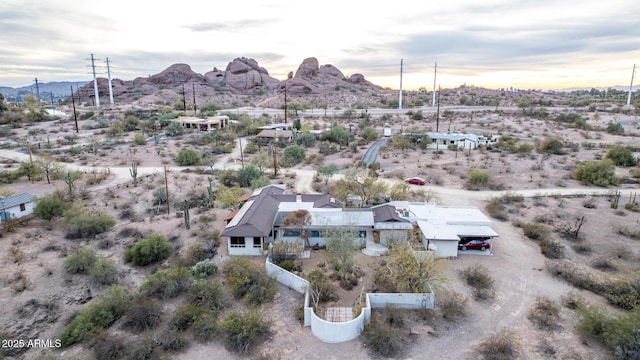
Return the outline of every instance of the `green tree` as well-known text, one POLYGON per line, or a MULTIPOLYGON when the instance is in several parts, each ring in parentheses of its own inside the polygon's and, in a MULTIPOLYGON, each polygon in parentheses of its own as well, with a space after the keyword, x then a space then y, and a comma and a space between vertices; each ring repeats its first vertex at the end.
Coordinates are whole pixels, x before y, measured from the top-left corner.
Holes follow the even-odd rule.
POLYGON ((289 213, 286 217, 282 219, 281 226, 283 229, 287 229, 298 233, 300 238, 304 240, 306 245, 308 246, 308 238, 312 234, 305 228, 311 224, 312 217, 308 210, 301 209, 289 213))
POLYGON ((389 193, 390 198, 395 201, 402 200, 408 200, 409 193, 410 189, 409 185, 405 183, 397 183, 392 186, 392 187, 389 193))
POLYGON ((241 203, 241 198, 244 193, 243 189, 239 187, 228 187, 221 185, 218 190, 216 200, 219 204, 221 208, 233 210, 238 208, 241 203))
POLYGON ((348 144, 351 139, 351 135, 350 131, 346 128, 342 126, 335 126, 329 131, 325 133, 324 138, 328 140, 338 144, 340 150, 344 146, 348 144))
POLYGON ((293 166, 301 162, 305 159, 306 155, 304 148, 298 145, 290 145, 284 150, 283 155, 280 160, 281 164, 288 167, 293 166))
POLYGON ((393 148, 403 151, 403 152, 409 149, 413 148, 413 145, 409 139, 405 136, 401 134, 397 134, 392 137, 392 138, 390 142, 390 146, 393 148))
POLYGON ((248 165, 243 168, 239 169, 236 174, 237 180, 242 187, 247 187, 251 185, 252 181, 261 177, 264 174, 256 166, 252 165, 248 165))
POLYGON ((252 156, 249 163, 257 167, 260 171, 262 173, 267 169, 271 167, 272 166, 273 158, 265 151, 261 151, 256 154, 252 156))
POLYGON ((467 184, 471 186, 486 186, 490 183, 491 179, 491 175, 488 171, 484 171, 473 168, 469 170, 469 172, 467 180, 467 184))
POLYGON ((336 165, 334 164, 327 164, 329 165, 325 165, 318 167, 317 172, 318 176, 320 176, 324 181, 326 186, 328 183, 329 179, 335 175, 337 173, 338 169, 336 165))
POLYGON ((343 201, 346 201, 348 195, 358 195, 362 200, 361 206, 365 206, 373 199, 375 199, 385 193, 388 188, 385 182, 376 180, 376 179, 370 176, 363 176, 358 170, 353 169, 345 172, 345 174, 343 178, 336 181, 336 196, 343 201))
POLYGON ((61 216, 64 212, 67 206, 65 202, 61 193, 56 192, 52 194, 46 195, 39 199, 33 211, 35 216, 42 219, 50 220, 57 216, 61 216))
POLYGON ((314 134, 313 134, 309 131, 304 131, 300 133, 296 139, 296 143, 307 148, 315 146, 316 140, 316 138, 314 134))
POLYGON ((616 145, 611 147, 607 153, 606 158, 612 160, 614 164, 618 166, 627 167, 636 165, 637 161, 632 151, 629 147, 619 146, 616 145))
POLYGON ((165 135, 169 137, 173 137, 183 135, 185 131, 183 127, 180 123, 173 121, 169 123, 169 124, 165 129, 165 135))
POLYGON ((180 166, 188 166, 195 165, 199 163, 201 159, 201 155, 193 149, 183 149, 178 152, 175 162, 180 166))
POLYGON ((358 237, 358 232, 351 228, 328 227, 322 231, 327 240, 328 259, 334 271, 339 275, 341 279, 345 279, 348 275, 352 273, 355 265, 354 255, 355 245, 355 241, 358 237))

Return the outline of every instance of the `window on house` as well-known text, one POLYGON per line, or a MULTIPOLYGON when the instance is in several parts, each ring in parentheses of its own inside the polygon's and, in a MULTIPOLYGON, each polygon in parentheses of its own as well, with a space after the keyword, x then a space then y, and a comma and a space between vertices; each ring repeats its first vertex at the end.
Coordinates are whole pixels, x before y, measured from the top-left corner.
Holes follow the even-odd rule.
POLYGON ((367 233, 366 230, 360 230, 358 234, 359 238, 366 238, 367 233))
POLYGON ((25 204, 20 204, 20 211, 25 211, 26 209, 26 208, 25 204))
POLYGON ((243 237, 231 237, 230 240, 230 247, 234 248, 238 248, 242 247, 243 249, 245 246, 245 238, 243 237))
POLYGON ((314 238, 318 238, 322 237, 322 232, 318 230, 312 230, 311 233, 311 237, 314 238))
POLYGON ((300 235, 300 231, 297 231, 286 229, 283 232, 283 236, 286 237, 299 237, 300 235))
POLYGON ((262 246, 261 238, 259 237, 254 237, 253 240, 253 247, 256 248, 261 248, 262 246))

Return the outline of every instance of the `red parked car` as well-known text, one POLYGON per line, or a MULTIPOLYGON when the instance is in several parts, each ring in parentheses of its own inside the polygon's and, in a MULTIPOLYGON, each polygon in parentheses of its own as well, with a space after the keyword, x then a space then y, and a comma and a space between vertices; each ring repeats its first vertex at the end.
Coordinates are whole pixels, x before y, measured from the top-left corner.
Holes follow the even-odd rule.
POLYGON ((413 177, 405 180, 406 183, 416 185, 425 185, 426 181, 425 179, 418 177, 413 177))
POLYGON ((461 241, 458 245, 458 249, 461 250, 465 251, 469 249, 478 249, 482 251, 486 251, 485 250, 490 248, 490 243, 488 240, 482 239, 473 239, 465 242, 461 241))

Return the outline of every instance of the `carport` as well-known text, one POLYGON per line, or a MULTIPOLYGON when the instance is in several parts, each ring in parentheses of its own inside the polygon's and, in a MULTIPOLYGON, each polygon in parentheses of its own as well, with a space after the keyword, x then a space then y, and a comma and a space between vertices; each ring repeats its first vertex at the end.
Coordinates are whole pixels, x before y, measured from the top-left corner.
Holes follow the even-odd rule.
POLYGON ((483 225, 463 225, 457 224, 453 225, 441 220, 418 220, 417 223, 423 235, 423 243, 426 248, 431 244, 437 245, 436 256, 442 258, 457 257, 458 253, 458 244, 461 239, 466 238, 490 238, 490 243, 489 252, 492 252, 493 243, 493 239, 499 235, 489 226, 483 225))

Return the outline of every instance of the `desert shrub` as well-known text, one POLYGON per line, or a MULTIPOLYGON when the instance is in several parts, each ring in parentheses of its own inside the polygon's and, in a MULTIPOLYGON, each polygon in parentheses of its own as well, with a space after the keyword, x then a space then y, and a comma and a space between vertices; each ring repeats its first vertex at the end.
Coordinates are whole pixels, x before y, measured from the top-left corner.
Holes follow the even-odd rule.
POLYGON ((220 336, 220 330, 219 323, 217 320, 217 315, 210 312, 206 312, 196 319, 191 326, 192 333, 195 339, 202 342, 207 342, 211 340, 220 336))
POLYGON ((619 185, 620 179, 615 176, 615 165, 609 158, 598 162, 594 162, 590 161, 579 164, 573 175, 578 180, 598 186, 619 185))
POLYGON ((88 306, 80 310, 74 318, 63 330, 58 336, 63 347, 69 346, 88 338, 100 332, 109 326, 123 315, 130 301, 130 297, 124 287, 118 285, 114 285, 108 289, 99 297, 91 302, 88 306))
POLYGON ((440 293, 437 298, 436 298, 443 317, 448 320, 453 320, 464 317, 466 314, 467 298, 460 294, 454 291, 447 290, 440 293))
POLYGON ((551 136, 547 136, 538 146, 537 151, 541 153, 559 155, 565 154, 565 144, 563 140, 557 137, 551 136))
POLYGON ((116 360, 124 358, 126 354, 126 349, 127 349, 124 338, 120 336, 105 335, 101 335, 96 341, 92 349, 94 353, 96 360, 116 360))
POLYGON ((214 313, 212 314, 217 314, 227 305, 225 292, 223 287, 216 281, 203 279, 200 279, 193 282, 186 295, 187 301, 191 304, 202 307, 214 313))
POLYGON ((145 281, 140 287, 140 291, 148 295, 161 299, 174 298, 188 288, 191 281, 191 273, 190 269, 183 267, 173 267, 165 270, 160 270, 153 274, 148 276, 145 281))
POLYGON ((553 259, 560 259, 564 258, 564 251, 565 247, 560 242, 553 240, 543 240, 540 244, 540 250, 543 255, 548 258, 553 259))
POLYGON ((250 305, 258 305, 263 303, 272 301, 276 293, 276 287, 275 280, 268 276, 265 272, 260 270, 256 265, 245 258, 241 257, 234 257, 225 262, 224 271, 233 295, 238 298, 242 299, 250 305))
POLYGON ((128 360, 145 360, 157 358, 154 354, 157 345, 155 340, 145 337, 132 341, 127 344, 127 348, 125 358, 128 360))
POLYGON ((476 299, 481 300, 493 297, 493 286, 494 280, 491 276, 488 268, 481 264, 477 264, 464 268, 460 273, 461 276, 466 283, 474 289, 474 295, 476 299))
POLYGON ((621 135, 625 134, 624 133, 624 128, 621 124, 612 122, 609 122, 606 129, 606 132, 610 134, 621 135))
POLYGON ((213 274, 217 273, 218 267, 213 261, 209 259, 204 260, 197 263, 193 266, 191 268, 193 275, 200 278, 205 278, 213 274))
POLYGON ((147 142, 145 137, 144 134, 140 133, 137 133, 134 137, 133 141, 135 145, 145 145, 147 142))
POLYGON ((560 306, 550 299, 546 297, 537 297, 533 307, 529 311, 528 318, 537 328, 547 330, 552 330, 558 327, 560 318, 560 306))
POLYGON ((134 300, 125 313, 125 320, 122 325, 122 327, 135 333, 140 333, 148 329, 155 328, 161 321, 162 308, 156 301, 144 296, 140 296, 134 300))
POLYGON ((602 308, 592 306, 578 308, 581 319, 576 328, 585 336, 595 338, 605 345, 618 359, 636 359, 640 358, 640 309, 637 309, 630 313, 614 316, 607 314, 602 308))
POLYGON ((468 177, 466 182, 468 188, 473 188, 488 186, 491 180, 491 175, 488 171, 484 171, 473 168, 469 170, 468 177))
POLYGON ((508 215, 508 210, 506 206, 502 203, 498 197, 494 197, 486 204, 485 209, 490 216, 496 219, 501 220, 508 220, 509 216, 508 215))
POLYGON ((612 146, 607 153, 605 158, 611 160, 617 166, 628 167, 636 165, 637 161, 634 155, 632 150, 628 147, 620 146, 612 146))
POLYGON ((337 288, 324 273, 319 270, 313 270, 308 274, 307 278, 309 282, 309 289, 313 304, 316 308, 319 303, 330 301, 334 301, 338 300, 337 292, 337 288))
POLYGON ((363 343, 374 355, 388 357, 393 357, 398 355, 409 345, 408 342, 411 338, 406 336, 401 330, 392 326, 386 322, 373 317, 370 323, 365 325, 361 335, 363 343))
POLYGON ((174 330, 170 330, 162 334, 160 338, 162 345, 162 349, 167 352, 178 352, 184 349, 188 345, 188 341, 184 333, 174 330))
POLYGON ((208 311, 204 308, 193 304, 185 304, 178 307, 175 312, 174 316, 170 322, 170 328, 173 330, 183 331, 189 329, 193 324, 198 319, 205 315, 208 311))
POLYGON ((279 263, 278 264, 279 267, 288 271, 292 271, 295 267, 295 263, 294 261, 290 259, 285 259, 287 260, 284 260, 279 263))
POLYGON ((259 314, 254 312, 246 313, 242 313, 234 311, 229 314, 221 324, 221 331, 224 336, 225 345, 228 350, 242 354, 250 354, 257 345, 267 340, 268 336, 271 334, 270 323, 263 319, 259 314))
POLYGON ((163 234, 153 232, 143 239, 138 240, 133 246, 124 252, 124 260, 127 262, 132 262, 136 265, 141 266, 145 266, 166 259, 171 253, 172 248, 163 234))
POLYGON ((531 239, 536 240, 546 239, 549 235, 549 231, 544 225, 532 223, 527 223, 522 225, 522 229, 525 236, 531 239))
POLYGON ((93 237, 98 234, 105 232, 112 228, 116 222, 112 216, 106 213, 96 213, 88 211, 81 203, 76 203, 64 212, 64 219, 62 225, 66 232, 66 237, 70 239, 93 237))
POLYGON ((93 282, 99 285, 111 285, 117 281, 117 269, 115 261, 111 259, 103 258, 99 258, 93 265, 89 270, 89 276, 93 282))
POLYGON ((569 309, 575 310, 584 305, 584 298, 580 295, 577 293, 572 291, 561 297, 562 305, 565 307, 569 309))
POLYGON ((613 281, 605 285, 605 291, 603 295, 611 304, 626 310, 632 310, 640 306, 640 279, 628 279, 626 280, 619 280, 613 281))
POLYGON ((193 149, 183 149, 179 151, 175 160, 179 166, 188 166, 195 165, 199 163, 201 159, 201 155, 193 149))
POLYGON ((97 260, 97 256, 94 250, 91 248, 84 247, 77 250, 66 258, 64 262, 64 267, 67 272, 73 274, 80 273, 84 274, 88 273, 94 264, 97 260))
POLYGON ((64 212, 67 206, 65 202, 61 193, 55 191, 55 193, 44 196, 38 200, 37 204, 33 210, 34 216, 42 219, 49 220, 57 216, 61 216, 64 212))
POLYGON ((519 343, 512 333, 506 330, 503 330, 495 334, 491 334, 481 342, 476 349, 478 354, 482 359, 501 360, 518 359, 518 353, 519 343))

